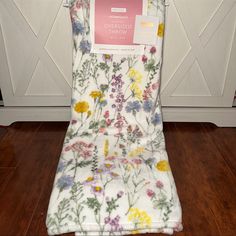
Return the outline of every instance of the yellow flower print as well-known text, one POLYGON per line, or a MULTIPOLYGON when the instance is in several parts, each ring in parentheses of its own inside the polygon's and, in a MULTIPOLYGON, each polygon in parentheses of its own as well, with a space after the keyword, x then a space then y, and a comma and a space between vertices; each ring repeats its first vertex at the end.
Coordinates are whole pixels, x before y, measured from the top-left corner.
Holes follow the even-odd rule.
POLYGON ((158 35, 159 37, 163 37, 164 35, 164 23, 160 23, 162 24, 159 24, 158 31, 158 35))
POLYGON ((133 230, 132 229, 131 234, 140 234, 140 231, 138 230, 133 230))
POLYGON ((141 83, 143 76, 140 72, 136 71, 135 80, 135 82, 140 83, 141 83))
POLYGON ((100 96, 99 102, 101 103, 105 101, 105 98, 101 97, 100 96))
POLYGON ((94 177, 90 176, 86 179, 86 183, 89 183, 94 181, 94 177))
POLYGON ((77 103, 76 102, 74 109, 76 112, 80 113, 84 113, 88 111, 89 110, 89 106, 88 102, 84 101, 82 101, 77 103))
POLYGON ((153 0, 148 0, 148 8, 151 8, 149 7, 153 4, 153 0))
POLYGON ((133 68, 130 68, 129 71, 128 75, 134 82, 141 83, 143 76, 141 73, 133 68))
POLYGON ((137 84, 137 82, 136 84, 135 82, 131 84, 130 87, 131 91, 134 93, 134 97, 140 100, 142 100, 142 91, 137 84))
POLYGON ((130 68, 129 71, 128 75, 130 78, 134 78, 136 74, 136 70, 134 68, 130 68))
POLYGON ((87 112, 87 117, 90 117, 92 113, 90 110, 87 112))
POLYGON ((159 161, 156 165, 156 169, 163 172, 170 171, 170 167, 168 161, 164 160, 159 161))
POLYGON ((128 221, 129 221, 133 222, 136 228, 141 228, 150 227, 152 222, 152 220, 150 216, 144 211, 140 210, 137 208, 131 208, 129 212, 128 221))
POLYGON ((109 153, 109 141, 107 138, 104 143, 104 156, 107 157, 109 153))
POLYGON ((103 97, 103 93, 100 91, 92 91, 90 94, 91 97, 94 98, 94 99, 103 97))
POLYGON ((134 157, 139 155, 143 153, 145 149, 144 147, 137 147, 137 148, 130 152, 129 151, 129 155, 128 153, 129 157, 134 157))

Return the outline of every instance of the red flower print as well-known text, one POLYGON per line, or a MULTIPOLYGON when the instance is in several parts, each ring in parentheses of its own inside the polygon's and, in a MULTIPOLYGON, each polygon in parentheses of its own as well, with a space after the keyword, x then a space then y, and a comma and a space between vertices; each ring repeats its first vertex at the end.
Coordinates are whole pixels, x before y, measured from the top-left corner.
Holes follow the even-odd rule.
POLYGON ((146 63, 148 58, 144 55, 142 57, 142 62, 145 63, 146 63))
POLYGON ((147 195, 151 198, 155 195, 154 191, 150 189, 147 189, 147 195))
POLYGON ((151 47, 150 52, 152 54, 156 53, 156 47, 151 47))

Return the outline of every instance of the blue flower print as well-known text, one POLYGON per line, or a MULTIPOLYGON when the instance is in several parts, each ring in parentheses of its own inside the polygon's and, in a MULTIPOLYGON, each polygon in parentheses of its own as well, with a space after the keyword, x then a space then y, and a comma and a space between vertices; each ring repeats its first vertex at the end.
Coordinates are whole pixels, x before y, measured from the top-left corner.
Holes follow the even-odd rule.
POLYGON ((159 124, 160 124, 161 120, 161 118, 160 114, 156 113, 152 116, 151 121, 151 123, 155 126, 159 124))
POLYGON ((145 100, 143 104, 143 108, 145 112, 150 112, 152 110, 153 106, 153 101, 151 100, 145 100))
POLYGON ((125 107, 126 111, 126 112, 130 113, 133 112, 131 113, 136 114, 136 112, 139 112, 141 108, 140 102, 139 101, 135 101, 133 102, 128 102, 126 108, 125 107))
POLYGON ((63 175, 65 176, 61 176, 58 180, 57 183, 57 187, 61 190, 60 191, 68 189, 73 185, 73 179, 72 177, 68 175, 63 175))
POLYGON ((89 53, 91 49, 91 44, 87 41, 89 40, 83 40, 80 42, 80 46, 79 47, 81 51, 83 54, 88 53, 89 53))
POLYGON ((82 34, 81 35, 84 33, 84 27, 81 22, 77 21, 74 21, 72 24, 73 33, 76 35, 82 34))

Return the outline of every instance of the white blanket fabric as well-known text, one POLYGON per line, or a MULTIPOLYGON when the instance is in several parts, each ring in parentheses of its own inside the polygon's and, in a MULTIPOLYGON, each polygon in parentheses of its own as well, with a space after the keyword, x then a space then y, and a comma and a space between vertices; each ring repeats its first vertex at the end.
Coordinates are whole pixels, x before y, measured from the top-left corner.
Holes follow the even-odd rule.
POLYGON ((77 236, 84 235, 93 236, 118 235, 161 232, 169 234, 182 230, 181 208, 171 171, 165 147, 160 101, 159 97, 160 73, 162 62, 162 49, 165 11, 164 0, 149 0, 148 15, 157 16, 161 19, 158 31, 158 40, 156 45, 146 46, 144 55, 135 56, 125 55, 106 55, 89 53, 91 48, 89 21, 89 0, 71 0, 69 6, 73 31, 73 89, 71 111, 72 118, 68 128, 59 162, 47 214, 47 227, 49 235, 55 235, 74 231, 77 236))

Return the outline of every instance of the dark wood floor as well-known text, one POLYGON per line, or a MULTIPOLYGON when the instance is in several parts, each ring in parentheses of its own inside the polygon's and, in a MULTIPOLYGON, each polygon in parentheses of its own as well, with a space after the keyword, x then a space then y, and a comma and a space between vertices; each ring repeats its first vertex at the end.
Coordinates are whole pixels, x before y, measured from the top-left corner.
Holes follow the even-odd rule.
MULTIPOLYGON (((236 236, 236 128, 218 128, 212 124, 194 123, 165 123, 164 128, 168 153, 179 196, 182 204, 184 231, 175 235, 214 236, 236 236)), ((47 235, 45 225, 45 218, 55 172, 64 137, 68 123, 16 123, 6 128, 0 127, 0 236, 7 236, 30 236, 47 235)))

